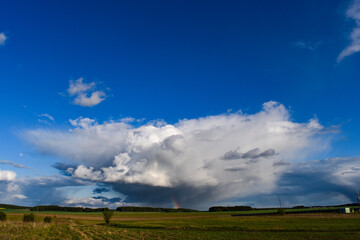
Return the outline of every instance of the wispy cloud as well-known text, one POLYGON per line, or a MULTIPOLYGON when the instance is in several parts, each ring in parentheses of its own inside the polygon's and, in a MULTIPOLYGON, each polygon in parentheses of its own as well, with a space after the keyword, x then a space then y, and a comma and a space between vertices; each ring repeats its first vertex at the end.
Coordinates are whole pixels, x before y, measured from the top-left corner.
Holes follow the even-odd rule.
POLYGON ((255 114, 248 115, 237 112, 180 121, 174 124, 152 122, 136 127, 124 122, 109 122, 101 124, 90 118, 80 118, 72 121, 73 128, 65 131, 39 129, 27 131, 24 136, 39 152, 60 156, 74 162, 75 166, 68 167, 66 173, 76 179, 81 179, 96 183, 101 183, 127 196, 126 201, 154 204, 165 204, 170 201, 172 196, 185 206, 193 206, 238 196, 245 196, 256 193, 271 192, 276 186, 277 181, 287 165, 276 163, 280 160, 288 162, 298 160, 327 145, 328 136, 319 135, 323 128, 315 118, 303 123, 293 122, 288 110, 281 104, 272 101, 263 104, 263 110, 255 114))
POLYGON ((104 91, 95 90, 96 85, 95 82, 87 83, 83 83, 83 78, 78 78, 80 79, 74 80, 76 81, 70 80, 70 84, 68 89, 67 90, 68 93, 70 97, 74 97, 73 102, 74 105, 78 105, 86 107, 91 107, 97 105, 101 102, 105 100, 106 95, 104 91))
POLYGON ((52 121, 54 121, 54 119, 51 115, 44 113, 45 114, 41 114, 37 115, 40 117, 44 117, 52 121))
POLYGON ((4 45, 6 40, 7 40, 7 37, 4 33, 3 31, 1 34, 0 32, 0 45, 4 45))
POLYGON ((6 160, 0 160, 0 164, 6 164, 12 166, 12 167, 21 168, 29 169, 29 167, 10 161, 6 160))
POLYGON ((50 124, 50 122, 54 122, 55 121, 53 117, 50 115, 46 113, 42 114, 36 115, 41 118, 38 119, 38 122, 48 124, 50 124))
POLYGON ((342 50, 337 59, 337 62, 341 62, 344 58, 353 54, 360 51, 360 0, 355 0, 349 8, 346 13, 346 16, 351 19, 352 19, 356 22, 356 26, 353 30, 350 36, 351 42, 352 43, 348 46, 343 50, 342 50))
POLYGON ((290 45, 293 47, 305 49, 311 50, 311 51, 315 50, 321 45, 325 42, 321 41, 315 41, 317 42, 309 41, 295 41, 297 42, 292 42, 290 45))
POLYGON ((11 196, 14 198, 19 199, 24 200, 22 199, 27 199, 28 197, 24 195, 20 194, 15 194, 11 196))

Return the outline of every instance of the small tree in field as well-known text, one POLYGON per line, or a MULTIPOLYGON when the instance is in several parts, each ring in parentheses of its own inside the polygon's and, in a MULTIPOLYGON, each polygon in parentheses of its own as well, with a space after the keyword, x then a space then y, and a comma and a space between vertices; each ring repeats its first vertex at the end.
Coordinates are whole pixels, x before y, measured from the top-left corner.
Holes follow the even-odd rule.
POLYGON ((6 219, 6 214, 4 212, 0 211, 0 221, 5 221, 6 219))
POLYGON ((103 217, 106 224, 109 224, 110 223, 110 219, 111 219, 114 213, 114 211, 108 210, 107 210, 103 212, 103 217))
POLYGON ((35 215, 32 213, 28 214, 24 214, 23 217, 23 222, 34 222, 35 220, 35 215))
POLYGON ((285 215, 286 213, 285 209, 281 208, 279 208, 277 212, 279 216, 280 215, 285 215))
POLYGON ((50 223, 52 219, 50 216, 46 216, 44 219, 44 223, 50 223))

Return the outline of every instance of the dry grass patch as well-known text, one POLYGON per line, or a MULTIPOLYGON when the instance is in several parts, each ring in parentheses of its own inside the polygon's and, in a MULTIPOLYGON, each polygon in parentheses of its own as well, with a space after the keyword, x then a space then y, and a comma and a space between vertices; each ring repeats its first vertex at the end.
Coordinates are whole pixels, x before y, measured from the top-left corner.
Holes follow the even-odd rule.
POLYGON ((19 221, 8 221, 6 222, 0 222, 0 239, 5 240, 24 240, 35 239, 33 240, 42 239, 81 239, 80 235, 73 231, 71 231, 69 226, 64 224, 48 224, 41 222, 36 222, 26 223, 19 221))

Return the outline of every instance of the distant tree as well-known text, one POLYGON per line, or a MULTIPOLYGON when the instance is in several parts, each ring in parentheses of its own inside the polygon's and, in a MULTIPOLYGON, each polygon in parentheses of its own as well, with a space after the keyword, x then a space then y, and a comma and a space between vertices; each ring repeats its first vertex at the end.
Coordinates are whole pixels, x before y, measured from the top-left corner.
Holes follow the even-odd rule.
POLYGON ((253 210, 253 208, 249 206, 214 206, 209 208, 209 212, 213 212, 230 211, 248 211, 253 210))
POLYGON ((291 207, 294 209, 298 209, 307 208, 305 206, 301 205, 298 205, 296 206, 291 207))
POLYGON ((286 213, 285 209, 281 208, 279 208, 277 212, 279 216, 280 215, 285 215, 286 213))
POLYGON ((0 211, 0 221, 5 221, 6 219, 6 214, 4 212, 0 211))
POLYGON ((24 214, 23 217, 23 222, 34 222, 35 220, 35 215, 32 213, 28 213, 30 214, 24 214))
POLYGON ((46 223, 50 223, 52 219, 50 216, 46 216, 44 219, 45 224, 46 223))
POLYGON ((108 210, 107 210, 103 212, 103 217, 106 224, 109 224, 110 223, 110 219, 111 219, 114 213, 114 211, 108 210))

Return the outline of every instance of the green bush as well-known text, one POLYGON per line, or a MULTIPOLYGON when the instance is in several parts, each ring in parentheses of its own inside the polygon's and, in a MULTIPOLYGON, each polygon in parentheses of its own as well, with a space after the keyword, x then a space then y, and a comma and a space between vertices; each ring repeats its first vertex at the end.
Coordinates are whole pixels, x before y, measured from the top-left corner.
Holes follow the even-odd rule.
POLYGON ((279 215, 285 215, 286 213, 285 209, 280 208, 280 210, 279 208, 277 212, 278 214, 279 215))
POLYGON ((23 222, 34 222, 35 220, 35 215, 32 213, 28 214, 24 214, 23 217, 23 222))
POLYGON ((112 217, 114 213, 114 211, 104 211, 103 213, 103 217, 105 221, 106 224, 109 224, 110 220, 112 217))
POLYGON ((45 224, 46 223, 50 223, 52 220, 53 219, 49 216, 46 216, 44 219, 45 224))
POLYGON ((6 219, 6 214, 4 212, 0 211, 0 221, 5 221, 6 219))

